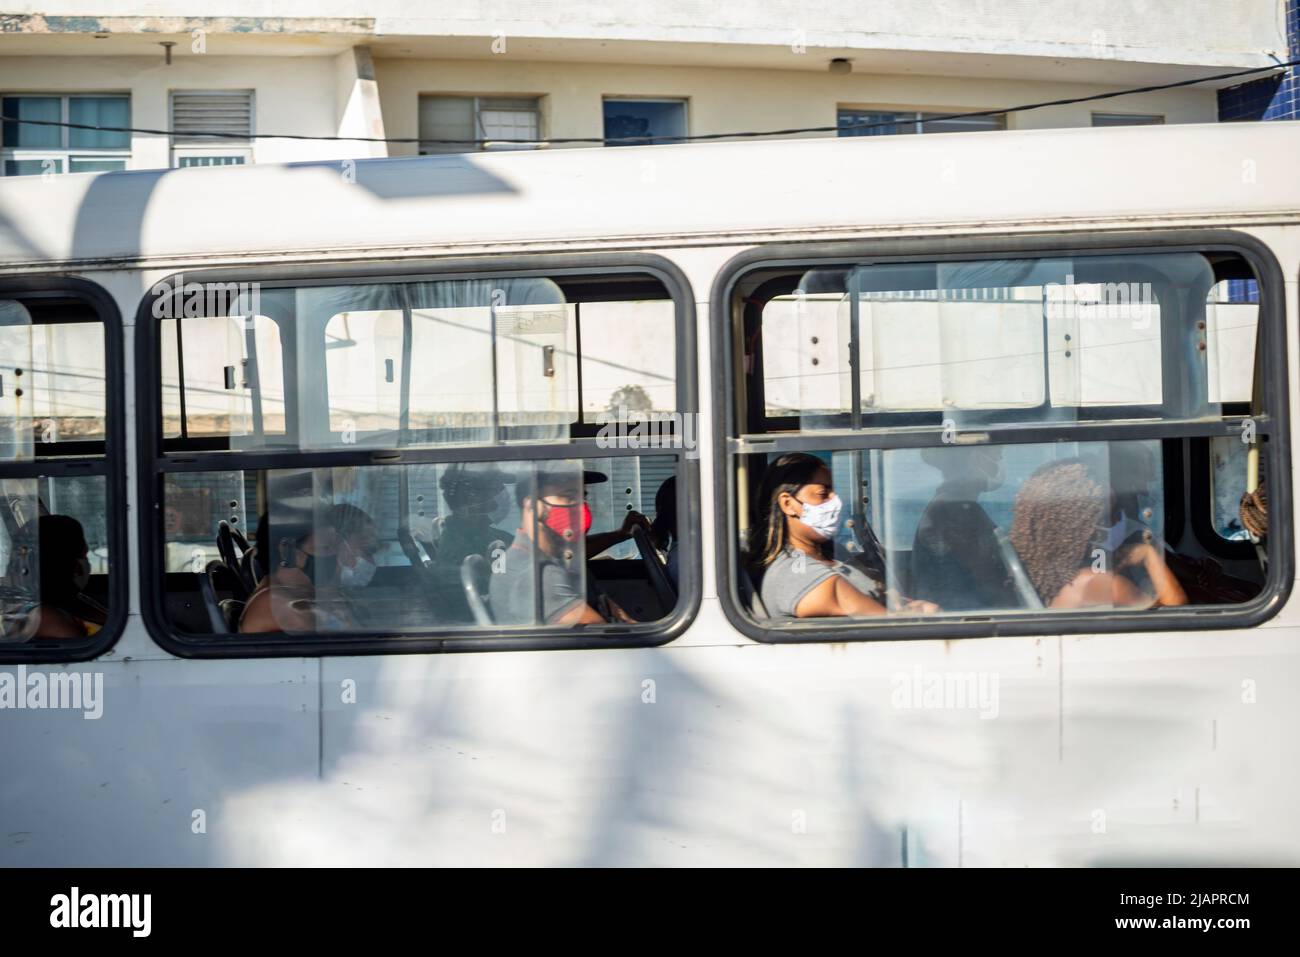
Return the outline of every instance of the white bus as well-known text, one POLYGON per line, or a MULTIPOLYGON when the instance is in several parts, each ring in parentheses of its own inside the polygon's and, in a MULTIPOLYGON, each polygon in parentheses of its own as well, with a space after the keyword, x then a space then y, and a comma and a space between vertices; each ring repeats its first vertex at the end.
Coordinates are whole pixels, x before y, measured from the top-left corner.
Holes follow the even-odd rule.
POLYGON ((1287 601, 1294 573, 1290 448, 1300 246, 1300 127, 1283 123, 964 134, 525 152, 0 180, 0 865, 772 864, 906 866, 1300 862, 1299 615, 1287 601))

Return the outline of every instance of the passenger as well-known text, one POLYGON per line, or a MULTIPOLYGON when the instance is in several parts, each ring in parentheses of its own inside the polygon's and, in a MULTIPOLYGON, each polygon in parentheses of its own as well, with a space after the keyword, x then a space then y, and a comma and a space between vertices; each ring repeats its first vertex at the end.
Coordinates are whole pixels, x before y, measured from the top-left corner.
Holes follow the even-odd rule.
POLYGON ((265 532, 268 549, 264 559, 274 557, 267 574, 249 598, 239 621, 239 633, 308 632, 345 629, 350 623, 341 612, 321 609, 317 600, 319 590, 329 588, 359 588, 369 584, 376 570, 377 535, 373 520, 361 509, 347 503, 331 508, 321 522, 313 527, 291 526, 286 529, 271 525, 265 532))
POLYGON ((655 517, 650 526, 651 539, 663 556, 667 575, 674 588, 679 591, 679 553, 677 536, 676 489, 676 477, 672 476, 662 483, 655 496, 655 517))
POLYGON ((439 578, 454 583, 458 590, 461 564, 468 555, 478 554, 490 557, 491 548, 498 542, 508 548, 514 534, 496 526, 497 522, 508 517, 511 505, 505 486, 515 480, 511 474, 494 468, 471 465, 451 465, 438 481, 442 496, 449 510, 443 518, 434 563, 439 578))
POLYGON ((344 589, 366 588, 371 582, 379 569, 375 560, 379 550, 379 540, 376 526, 369 514, 359 507, 345 502, 333 506, 332 523, 337 533, 336 550, 338 570, 337 584, 344 589))
POLYGON ((941 603, 945 610, 958 611, 1015 608, 1019 605, 1014 586, 1004 562, 998 559, 1000 550, 993 521, 978 500, 979 496, 1003 485, 1002 449, 996 445, 965 448, 931 448, 921 451, 922 460, 942 473, 944 478, 924 511, 916 529, 911 554, 912 590, 917 597, 941 603))
POLYGON ((1125 545, 1140 541, 1149 542, 1153 540, 1152 522, 1154 517, 1150 507, 1151 489, 1156 477, 1155 459, 1150 449, 1141 443, 1112 443, 1105 457, 1098 456, 1082 459, 1096 475, 1109 475, 1111 495, 1103 548, 1115 554, 1125 545))
MULTIPOLYGON (((105 612, 83 594, 90 577, 89 552, 81 522, 67 515, 46 514, 23 526, 16 535, 16 541, 36 544, 38 554, 40 603, 31 608, 28 626, 35 639, 78 639, 95 634, 106 619, 105 612)), ((16 554, 10 570, 14 578, 19 558, 16 554)))
POLYGON ((1124 547, 1111 562, 1097 540, 1110 503, 1110 492, 1080 460, 1065 460, 1044 465, 1026 479, 1016 497, 1009 538, 1040 598, 1049 608, 1079 608, 1097 606, 1127 606, 1144 607, 1184 605, 1188 599, 1166 564, 1160 551, 1145 541, 1124 547), (1121 573, 1129 569, 1145 572, 1155 593, 1147 594, 1121 573))
POLYGON ((530 474, 520 474, 515 493, 520 507, 520 525, 501 563, 493 563, 489 597, 496 622, 509 625, 546 624, 596 624, 611 621, 634 621, 608 597, 600 594, 589 576, 584 589, 573 541, 590 529, 591 513, 584 500, 583 485, 608 480, 601 472, 586 471, 579 474, 575 469, 550 463, 537 466, 530 474))
MULTIPOLYGON (((776 620, 818 617, 854 617, 886 614, 885 595, 880 584, 855 567, 832 558, 833 541, 841 522, 842 502, 833 492, 831 471, 821 459, 805 453, 789 453, 772 462, 762 480, 758 498, 758 519, 752 533, 748 554, 755 570, 761 573, 760 596, 769 614, 776 620)), ((939 610, 932 602, 901 599, 905 612, 928 613, 939 610)))

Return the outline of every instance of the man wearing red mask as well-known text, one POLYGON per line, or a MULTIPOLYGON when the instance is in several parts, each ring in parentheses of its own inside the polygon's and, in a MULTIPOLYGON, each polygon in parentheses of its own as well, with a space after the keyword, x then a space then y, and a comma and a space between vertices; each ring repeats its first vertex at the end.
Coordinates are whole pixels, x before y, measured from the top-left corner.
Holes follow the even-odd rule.
POLYGON ((511 547, 491 561, 490 597, 493 614, 499 625, 548 624, 552 625, 597 624, 613 621, 634 621, 614 602, 583 581, 586 535, 592 523, 591 511, 584 500, 584 485, 608 481, 602 473, 582 470, 571 462, 540 463, 531 473, 520 474, 515 491, 521 507, 520 526, 511 547))

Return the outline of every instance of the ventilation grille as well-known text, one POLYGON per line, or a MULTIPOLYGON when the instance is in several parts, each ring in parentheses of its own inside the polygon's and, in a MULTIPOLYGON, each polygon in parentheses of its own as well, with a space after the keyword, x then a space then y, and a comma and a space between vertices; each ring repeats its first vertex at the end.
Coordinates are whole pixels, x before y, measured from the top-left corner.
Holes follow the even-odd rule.
POLYGON ((178 145, 199 144, 238 143, 240 138, 247 142, 252 132, 252 91, 236 91, 204 92, 189 91, 172 93, 172 118, 173 142, 178 145), (204 136, 205 133, 231 134, 229 136, 204 136))

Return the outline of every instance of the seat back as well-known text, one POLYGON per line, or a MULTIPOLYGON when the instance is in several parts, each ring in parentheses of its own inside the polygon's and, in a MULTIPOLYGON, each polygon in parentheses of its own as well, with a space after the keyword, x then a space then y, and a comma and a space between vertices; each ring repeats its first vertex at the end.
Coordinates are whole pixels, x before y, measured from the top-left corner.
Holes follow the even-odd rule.
POLYGON ((228 632, 235 635, 239 630, 239 625, 242 615, 247 603, 245 601, 233 598, 229 598, 219 601, 219 606, 228 632))
POLYGON ((738 581, 740 596, 745 607, 756 620, 768 620, 770 616, 762 600, 748 569, 742 566, 739 569, 738 581))
POLYGON ((208 626, 212 634, 225 634, 229 632, 225 616, 222 611, 218 588, 220 577, 228 575, 228 570, 223 562, 212 560, 202 572, 198 573, 198 581, 201 603, 205 612, 208 626))
POLYGON ((677 601, 677 592, 668 576, 665 565, 660 559, 648 532, 642 525, 633 526, 632 537, 645 564, 652 588, 660 605, 662 615, 667 615, 675 608, 677 601))
POLYGON ((1045 606, 1028 576, 1019 557, 1011 543, 1007 534, 999 527, 994 527, 994 534, 997 541, 1001 558, 1008 571, 1017 594, 1024 608, 1031 609, 1041 609, 1045 606))
POLYGON ((466 600, 477 625, 484 627, 489 627, 495 624, 490 608, 488 581, 488 564, 481 554, 470 554, 461 562, 460 577, 466 600))

